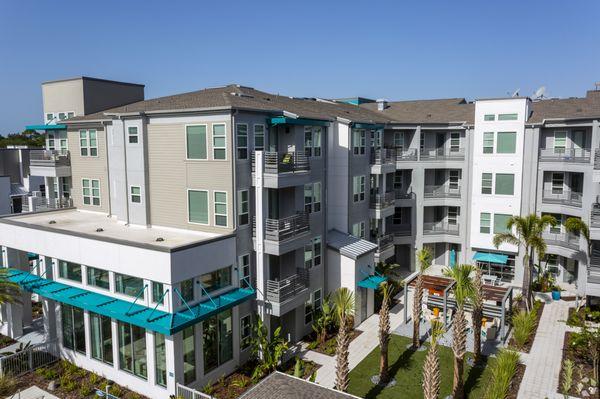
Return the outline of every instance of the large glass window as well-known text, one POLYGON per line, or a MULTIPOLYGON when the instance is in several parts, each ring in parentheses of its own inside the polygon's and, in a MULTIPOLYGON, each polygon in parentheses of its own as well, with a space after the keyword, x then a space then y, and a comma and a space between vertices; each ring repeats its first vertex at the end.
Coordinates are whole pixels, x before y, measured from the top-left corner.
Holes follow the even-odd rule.
POLYGON ((495 194, 502 195, 514 195, 514 174, 507 174, 497 173, 496 175, 495 190, 495 194))
POLYGON ((89 285, 108 290, 109 288, 109 272, 106 270, 90 267, 89 266, 86 268, 87 272, 87 284, 89 285))
POLYGON ((247 159, 248 155, 248 124, 236 124, 237 149, 237 153, 238 159, 247 159))
POLYGON ((206 125, 198 125, 194 126, 186 126, 186 147, 187 159, 207 159, 206 125))
POLYGON ((518 119, 518 114, 516 113, 509 113, 505 114, 498 114, 498 119, 499 121, 516 120, 518 119))
POLYGON ((80 130, 79 132, 80 148, 80 152, 81 156, 98 156, 97 136, 97 132, 93 129, 89 130, 80 130))
POLYGON ((156 384, 165 387, 167 386, 166 352, 165 336, 159 333, 155 333, 155 374, 156 384))
POLYGON ((216 270, 212 272, 201 275, 199 279, 203 287, 206 292, 210 292, 224 288, 229 286, 232 284, 231 275, 231 266, 216 270))
POLYGON ((119 365, 120 369, 131 373, 144 379, 147 379, 147 363, 146 344, 145 329, 131 324, 118 321, 118 328, 119 350, 119 365))
POLYGON ((162 283, 156 282, 152 282, 152 302, 154 303, 158 303, 163 304, 164 300, 163 295, 164 291, 164 287, 162 283))
POLYGON ((63 346, 68 349, 74 350, 80 353, 86 354, 85 339, 84 312, 82 309, 62 303, 61 306, 61 321, 63 342, 63 346))
POLYGON ((231 308, 202 322, 203 328, 204 366, 204 372, 207 373, 212 370, 232 359, 233 355, 232 328, 232 317, 231 308))
POLYGON ((255 124, 254 127, 254 149, 257 150, 263 150, 264 146, 265 132, 265 126, 262 124, 255 124))
POLYGON ((352 131, 352 135, 353 153, 356 155, 365 155, 366 135, 366 131, 363 129, 355 129, 352 131))
POLYGON ((562 153, 565 151, 566 147, 566 140, 567 132, 565 131, 555 131, 554 134, 554 141, 553 146, 555 154, 556 153, 562 153))
POLYGON ((359 238, 365 238, 365 222, 359 222, 352 225, 352 235, 359 238))
POLYGON ((86 205, 93 205, 98 206, 101 204, 100 197, 100 191, 99 180, 95 179, 82 179, 82 187, 83 203, 86 205))
POLYGON ((214 194, 214 205, 215 221, 215 225, 218 226, 226 227, 228 223, 227 210, 227 193, 223 192, 215 191, 214 194))
POLYGON ((240 350, 244 350, 250 347, 252 330, 251 323, 251 315, 246 315, 240 319, 240 350))
POLYGON ((188 279, 181 282, 180 284, 181 292, 180 292, 183 299, 187 302, 193 301, 194 299, 194 279, 192 278, 193 279, 188 279))
POLYGON ((226 131, 225 124, 212 124, 213 142, 213 159, 218 160, 222 160, 226 159, 226 131))
POLYGON ((141 299, 145 298, 144 297, 144 293, 142 290, 144 286, 143 279, 122 274, 115 273, 115 289, 117 293, 119 293, 130 296, 135 297, 139 294, 141 299))
POLYGON ((492 173, 482 173, 482 186, 481 193, 484 194, 492 194, 492 191, 493 177, 492 173))
POLYGON ((485 154, 489 154, 493 153, 494 147, 494 133, 492 132, 484 132, 483 137, 483 153, 485 154))
POLYGON ((238 190, 238 223, 240 226, 249 224, 249 190, 238 190))
POLYGON ((188 190, 188 219, 190 223, 209 224, 208 205, 208 191, 192 190, 188 190))
POLYGON ((250 254, 246 254, 238 257, 238 266, 239 270, 240 282, 239 286, 243 288, 248 288, 251 280, 250 273, 250 254))
POLYGON ((365 176, 354 176, 353 179, 353 201, 356 202, 363 201, 365 198, 365 176))
POLYGON ((113 364, 113 347, 111 323, 111 319, 105 316, 90 312, 91 352, 92 358, 99 360, 108 364, 113 364))
POLYGON ((59 260, 59 276, 62 278, 67 279, 78 282, 82 283, 82 269, 80 264, 59 260))
POLYGON ((507 226, 508 221, 511 217, 511 215, 503 214, 494 214, 494 234, 500 233, 509 232, 509 230, 507 226))
POLYGON ((480 233, 486 234, 490 234, 491 214, 489 213, 482 212, 481 214, 480 212, 480 233))
POLYGON ((183 347, 184 376, 184 384, 190 384, 196 380, 196 370, 195 347, 195 326, 193 325, 188 327, 182 331, 183 347))
POLYGON ((516 153, 516 132, 497 132, 497 153, 502 154, 512 154, 516 153))

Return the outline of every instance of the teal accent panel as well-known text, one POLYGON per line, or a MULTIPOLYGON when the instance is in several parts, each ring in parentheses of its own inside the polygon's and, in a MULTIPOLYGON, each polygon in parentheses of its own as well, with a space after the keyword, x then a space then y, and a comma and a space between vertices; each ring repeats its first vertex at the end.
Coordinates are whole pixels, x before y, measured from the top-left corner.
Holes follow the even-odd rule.
POLYGON ((375 129, 375 130, 384 128, 384 125, 382 124, 378 124, 360 123, 353 123, 352 126, 353 128, 360 129, 375 129))
POLYGON ((364 288, 368 289, 377 290, 382 283, 386 281, 387 281, 387 277, 375 275, 373 275, 361 280, 358 284, 358 286, 364 288))
POLYGON ((486 252, 476 252, 473 257, 473 260, 482 262, 486 262, 498 264, 506 264, 508 259, 508 255, 490 253, 486 252))
POLYGON ((322 126, 326 126, 330 123, 325 120, 310 119, 302 118, 290 118, 282 116, 277 117, 273 117, 268 120, 269 124, 273 126, 284 124, 299 125, 322 126))
POLYGON ((28 130, 66 130, 67 126, 63 124, 57 124, 55 125, 27 125, 26 128, 28 130))

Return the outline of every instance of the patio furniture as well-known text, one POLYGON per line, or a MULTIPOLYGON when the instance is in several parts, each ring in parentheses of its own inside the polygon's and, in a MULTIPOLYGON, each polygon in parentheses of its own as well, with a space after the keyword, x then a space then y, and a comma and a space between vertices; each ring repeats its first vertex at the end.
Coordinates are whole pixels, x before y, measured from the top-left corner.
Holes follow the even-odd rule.
POLYGON ((485 275, 482 277, 484 284, 487 283, 488 283, 493 286, 499 285, 498 284, 498 277, 494 275, 485 275))

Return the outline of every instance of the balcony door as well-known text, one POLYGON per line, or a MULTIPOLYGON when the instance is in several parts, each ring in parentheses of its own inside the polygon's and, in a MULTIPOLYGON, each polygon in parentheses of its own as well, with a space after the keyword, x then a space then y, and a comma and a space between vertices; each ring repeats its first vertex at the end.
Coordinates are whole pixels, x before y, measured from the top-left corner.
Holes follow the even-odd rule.
POLYGON ((578 130, 572 132, 572 137, 573 147, 576 153, 585 148, 585 142, 584 131, 578 130))
POLYGON ((446 138, 446 134, 444 133, 437 133, 436 138, 436 149, 439 151, 443 151, 445 144, 446 138))

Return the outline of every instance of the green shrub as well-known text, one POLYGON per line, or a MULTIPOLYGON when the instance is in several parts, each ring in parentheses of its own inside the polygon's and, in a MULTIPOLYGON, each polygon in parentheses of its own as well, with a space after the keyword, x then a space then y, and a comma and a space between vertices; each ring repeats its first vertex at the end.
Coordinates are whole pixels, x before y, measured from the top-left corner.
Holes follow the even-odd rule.
POLYGON ((103 379, 99 375, 94 373, 90 373, 89 377, 89 382, 93 385, 95 386, 99 384, 99 382, 103 379))
POLYGON ((566 359, 563 364, 563 381, 561 386, 563 395, 564 394, 567 396, 572 387, 573 381, 574 362, 570 359, 566 359))
POLYGON ((508 350, 500 350, 495 359, 492 360, 490 365, 491 377, 485 395, 485 399, 503 399, 507 396, 510 386, 511 381, 517 370, 517 367, 519 363, 519 354, 516 352, 508 350))
POLYGON ((5 375, 1 377, 0 378, 0 395, 5 396, 3 395, 8 395, 14 393, 17 384, 17 380, 13 377, 9 375, 5 375))
POLYGON ((202 387, 201 391, 206 394, 210 396, 214 393, 215 389, 211 381, 209 381, 202 387))
MULTIPOLYGON (((78 385, 76 381, 77 380, 75 380, 71 378, 66 378, 63 384, 63 381, 62 383, 63 378, 61 376, 61 381, 60 388, 66 392, 72 392, 76 390, 78 385)), ((68 377, 70 376, 65 376, 68 377)))
POLYGON ((251 379, 244 376, 241 376, 233 381, 232 381, 231 385, 237 388, 244 388, 248 386, 250 384, 251 380, 251 379))
POLYGON ((79 395, 84 398, 89 396, 95 392, 94 388, 92 384, 88 381, 83 381, 81 384, 79 391, 79 395))
POLYGON ((513 316, 512 320, 513 328, 513 336, 514 342, 517 348, 522 348, 526 344, 528 340, 531 336, 535 329, 536 325, 537 315, 535 310, 528 313, 527 311, 521 310, 517 314, 513 316))
POLYGON ((303 361, 299 358, 297 356, 294 368, 294 377, 301 378, 302 378, 303 374, 303 361))
POLYGON ((115 396, 120 397, 124 394, 123 389, 118 385, 112 385, 110 388, 109 392, 110 394, 115 396))

